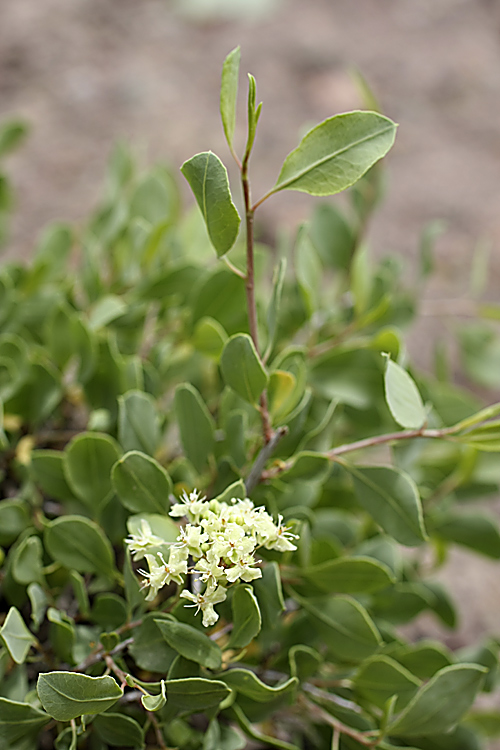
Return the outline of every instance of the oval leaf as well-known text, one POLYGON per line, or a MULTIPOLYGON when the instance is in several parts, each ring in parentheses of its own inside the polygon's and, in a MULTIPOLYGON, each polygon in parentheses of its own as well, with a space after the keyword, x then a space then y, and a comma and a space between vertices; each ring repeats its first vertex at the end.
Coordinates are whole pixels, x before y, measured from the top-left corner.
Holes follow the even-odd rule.
POLYGON ((182 656, 203 666, 215 670, 220 669, 221 665, 221 651, 218 645, 207 636, 192 626, 177 621, 172 618, 168 620, 155 619, 154 621, 168 645, 176 651, 182 656))
POLYGON ((172 484, 169 476, 165 469, 154 459, 147 455, 138 451, 129 451, 114 466, 112 472, 112 485, 122 504, 129 510, 133 512, 166 514, 170 509, 169 496, 172 491, 172 484))
POLYGON ((114 558, 113 550, 109 541, 97 524, 81 516, 73 516, 67 515, 55 520, 46 528, 44 536, 45 547, 53 559, 61 563, 64 567, 82 572, 100 573, 109 576, 115 576, 114 558))
POLYGON ((324 598, 313 600, 300 597, 294 592, 294 597, 312 617, 314 623, 323 636, 330 651, 338 661, 359 663, 373 654, 379 647, 381 643, 380 635, 365 609, 355 600, 346 596, 338 596, 334 598, 324 598))
POLYGON ((414 381, 406 371, 396 363, 388 359, 384 379, 386 400, 390 411, 396 422, 404 428, 413 429, 420 429, 426 421, 426 412, 418 389, 414 381))
POLYGON ((396 539, 400 543, 407 546, 417 546, 423 543, 426 539, 421 502, 415 482, 404 472, 398 469, 386 467, 361 467, 345 466, 352 475, 357 499, 360 504, 384 530, 388 534, 396 539))
POLYGON ((181 170, 191 187, 204 218, 210 239, 219 258, 228 252, 236 240, 239 230, 240 218, 232 199, 229 184, 227 171, 221 160, 211 151, 197 154, 183 164, 181 170))
POLYGON ((72 440, 65 451, 65 459, 64 470, 69 485, 74 493, 86 506, 95 511, 99 509, 111 494, 112 488, 110 475, 112 467, 120 457, 120 451, 118 445, 112 438, 105 434, 83 433, 72 440))
POLYGON ((452 665, 441 670, 425 685, 419 690, 407 707, 392 723, 388 728, 389 734, 404 737, 420 736, 445 732, 452 728, 462 717, 472 704, 484 678, 486 669, 477 665, 470 664, 466 665, 452 665))
POLYGON ((256 636, 260 631, 262 622, 260 610, 258 602, 250 586, 239 586, 234 592, 231 603, 233 616, 233 628, 229 642, 227 647, 237 649, 242 648, 249 644, 256 636))
POLYGON ((328 593, 346 593, 350 594, 371 593, 388 587, 396 580, 389 568, 380 562, 368 558, 359 557, 352 559, 331 560, 305 569, 300 574, 316 587, 328 593))
POLYGON ((118 439, 124 451, 138 450, 150 455, 154 455, 160 439, 159 417, 154 399, 148 394, 140 391, 129 391, 118 399, 119 406, 118 417, 118 439))
POLYGON ((207 467, 209 456, 213 454, 215 426, 214 421, 199 393, 192 385, 185 383, 176 387, 175 396, 175 409, 180 432, 182 445, 186 456, 198 472, 202 472, 207 467))
POLYGON ((257 404, 260 396, 268 382, 268 376, 260 360, 251 337, 247 334, 236 334, 229 339, 223 350, 220 363, 222 374, 225 382, 239 395, 251 404, 257 404))
POLYGON ((112 677, 108 676, 100 677, 94 677, 73 672, 56 671, 38 675, 37 692, 42 705, 49 715, 59 721, 68 721, 84 714, 99 714, 105 711, 110 707, 123 695, 123 691, 112 677))
POLYGON ((364 697, 380 708, 384 707, 386 701, 394 695, 399 696, 396 705, 399 710, 405 707, 419 689, 421 681, 401 665, 387 656, 381 655, 367 660, 361 667, 354 680, 355 689, 364 697))
POLYGON ((107 712, 96 717, 92 725, 95 729, 97 733, 104 742, 114 747, 142 747, 144 743, 144 733, 139 723, 132 718, 123 714, 107 712))
POLYGON ((173 706, 184 711, 189 711, 193 713, 217 706, 229 695, 230 691, 227 685, 219 680, 212 680, 201 678, 182 678, 184 679, 167 680, 167 698, 169 703, 173 706))
POLYGON ((289 154, 285 160, 273 192, 285 189, 296 190, 319 196, 331 195, 342 191, 354 184, 372 165, 386 154, 393 145, 397 126, 390 119, 373 112, 351 112, 332 117, 319 124, 305 135, 297 148, 289 154))
POLYGON ((220 97, 220 110, 225 136, 230 147, 232 147, 236 118, 236 106, 238 86, 238 79, 240 60, 240 47, 238 46, 229 53, 224 62, 222 71, 220 97))
POLYGON ((38 731, 51 720, 49 716, 41 711, 26 703, 19 702, 0 697, 0 742, 5 742, 7 747, 14 743, 22 737, 38 731))

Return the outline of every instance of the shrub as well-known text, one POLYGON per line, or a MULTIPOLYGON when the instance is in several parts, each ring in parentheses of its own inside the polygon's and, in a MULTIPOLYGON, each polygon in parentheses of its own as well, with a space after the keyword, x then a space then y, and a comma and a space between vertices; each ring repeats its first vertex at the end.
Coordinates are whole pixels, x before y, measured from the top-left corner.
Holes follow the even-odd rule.
MULTIPOLYGON (((241 162, 233 144, 240 50, 236 49, 223 63, 221 111, 226 140, 242 174, 244 241, 224 165, 213 152, 198 154, 181 166, 202 211, 181 212, 177 182, 163 165, 140 175, 127 148, 119 145, 112 156, 106 200, 81 233, 57 223, 45 231, 29 264, 5 263, 0 272, 0 393, 2 404, 1 594, 6 613, 0 629, 0 739, 12 750, 121 747, 226 750, 257 746, 286 750, 380 748, 479 748, 481 734, 497 730, 500 715, 472 709, 477 692, 494 689, 498 646, 491 640, 454 653, 437 641, 410 642, 397 629, 429 610, 448 628, 455 627, 456 608, 434 575, 454 543, 493 558, 500 558, 500 534, 492 518, 458 508, 455 504, 498 489, 499 404, 482 409, 476 398, 446 381, 408 369, 401 330, 414 317, 420 291, 404 289, 397 259, 371 264, 362 234, 381 196, 382 158, 394 142, 395 124, 374 110, 331 117, 308 133, 285 161, 275 186, 252 205, 248 167, 260 114, 254 78, 249 77, 247 144, 241 162), (269 248, 254 242, 254 214, 262 202, 285 188, 325 196, 349 189, 345 208, 321 202, 289 247, 269 248)), ((430 270, 429 245, 424 246, 422 277, 430 270)))

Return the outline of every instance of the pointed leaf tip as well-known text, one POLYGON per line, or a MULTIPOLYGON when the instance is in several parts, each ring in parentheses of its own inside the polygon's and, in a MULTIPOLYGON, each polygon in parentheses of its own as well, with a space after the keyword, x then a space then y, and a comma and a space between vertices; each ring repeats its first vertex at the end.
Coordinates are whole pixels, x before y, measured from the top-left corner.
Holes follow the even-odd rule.
POLYGON ((314 195, 323 196, 336 194, 351 186, 372 166, 387 153, 394 143, 397 125, 388 118, 377 113, 356 111, 337 115, 327 119, 308 132, 301 141, 298 147, 286 157, 273 192, 285 189, 301 191, 314 195))

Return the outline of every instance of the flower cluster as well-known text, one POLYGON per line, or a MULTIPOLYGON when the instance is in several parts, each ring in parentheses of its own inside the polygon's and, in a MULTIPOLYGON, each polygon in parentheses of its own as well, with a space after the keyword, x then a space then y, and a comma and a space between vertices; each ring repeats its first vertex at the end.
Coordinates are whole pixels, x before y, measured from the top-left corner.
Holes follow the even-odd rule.
POLYGON ((147 551, 163 542, 151 530, 147 521, 143 520, 139 532, 125 539, 136 560, 145 556, 150 571, 139 570, 144 577, 143 587, 150 587, 146 600, 153 600, 161 588, 172 581, 182 586, 185 581, 184 575, 190 573, 195 576, 195 593, 183 589, 180 596, 191 601, 185 606, 194 606, 203 614, 203 625, 208 626, 214 625, 218 618, 213 606, 226 600, 226 587, 240 580, 248 583, 262 576, 255 554, 259 548, 284 552, 297 549, 291 540, 297 538, 283 524, 283 517, 279 516, 277 525, 264 507, 255 507, 248 498, 243 500, 233 498, 229 503, 213 500, 209 501, 195 490, 189 494, 183 493, 179 503, 173 505, 170 515, 176 518, 187 517, 187 522, 180 529, 176 542, 170 546, 168 562, 160 551, 151 555, 147 551), (206 585, 202 592, 201 583, 206 585))

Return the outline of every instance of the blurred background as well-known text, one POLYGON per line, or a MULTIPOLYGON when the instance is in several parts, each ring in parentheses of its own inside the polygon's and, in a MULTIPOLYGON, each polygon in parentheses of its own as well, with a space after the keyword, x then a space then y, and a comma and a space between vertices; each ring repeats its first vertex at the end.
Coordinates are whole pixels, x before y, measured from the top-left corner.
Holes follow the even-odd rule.
MULTIPOLYGON (((417 366, 427 368, 436 331, 443 336, 467 310, 472 257, 476 246, 491 247, 490 268, 485 294, 492 302, 499 301, 500 254, 500 2, 494 0, 186 0, 0 0, 0 119, 15 115, 26 119, 32 128, 28 140, 5 164, 17 193, 17 211, 6 256, 27 258, 42 227, 51 219, 81 222, 98 202, 112 145, 120 138, 129 140, 147 163, 163 160, 175 170, 196 152, 212 149, 230 164, 219 119, 218 102, 221 65, 228 52, 238 44, 242 46, 242 72, 256 75, 259 98, 264 104, 253 160, 253 194, 256 199, 274 183, 285 155, 294 147, 306 127, 334 114, 363 106, 350 69, 360 69, 386 113, 400 124, 396 145, 387 160, 387 196, 368 233, 374 254, 395 253, 407 259, 410 278, 423 228, 430 220, 443 219, 448 227, 437 242, 436 275, 425 292, 424 319, 411 334, 410 351, 417 366)), ((500 580, 497 566, 457 552, 452 566, 445 572, 462 604, 462 624, 458 634, 445 636, 452 648, 473 634, 498 631, 500 580)), ((310 213, 315 200, 297 193, 286 193, 264 204, 260 216, 262 234, 272 242, 278 225, 293 228, 310 213)), ((246 84, 242 74, 238 143, 243 143, 246 84)), ((430 634, 435 626, 423 619, 418 635, 430 634)), ((489 392, 488 401, 498 400, 500 394, 489 392)))

